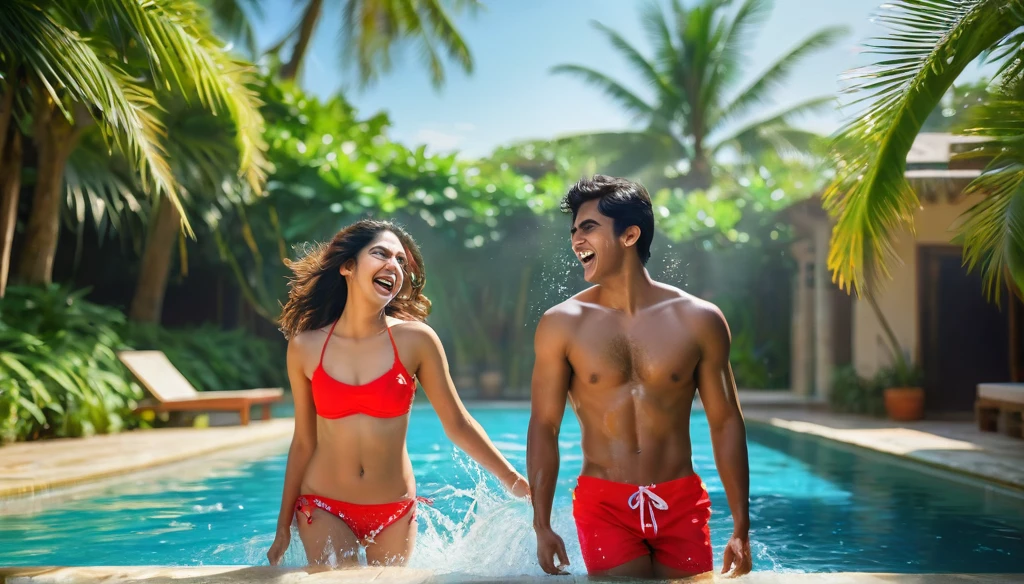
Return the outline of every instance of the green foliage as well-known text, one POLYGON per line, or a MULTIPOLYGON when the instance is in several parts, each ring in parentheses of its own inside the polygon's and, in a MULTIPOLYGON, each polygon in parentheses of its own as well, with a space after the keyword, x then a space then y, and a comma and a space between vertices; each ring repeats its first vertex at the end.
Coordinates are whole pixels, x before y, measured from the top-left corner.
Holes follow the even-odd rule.
POLYGON ((176 330, 128 323, 120 311, 83 300, 86 290, 73 292, 54 286, 46 289, 34 287, 10 287, 0 305, 0 442, 109 433, 136 427, 143 423, 132 411, 145 392, 117 358, 116 351, 128 349, 156 349, 164 351, 170 360, 198 390, 226 390, 262 387, 284 387, 286 370, 282 347, 240 331, 223 331, 210 326, 176 330))
POLYGON ((281 300, 286 297, 284 259, 299 254, 305 243, 327 239, 345 225, 365 215, 399 220, 414 229, 425 225, 461 247, 471 250, 506 238, 505 220, 520 213, 538 214, 553 208, 559 196, 546 189, 563 187, 561 182, 547 175, 538 180, 518 173, 508 164, 465 160, 450 156, 429 156, 422 147, 413 150, 392 141, 385 135, 390 121, 382 112, 363 119, 341 95, 323 101, 287 83, 267 81, 262 95, 270 158, 277 168, 267 186, 267 195, 247 205, 224 210, 211 224, 211 239, 217 242, 218 260, 228 262, 249 299, 265 319, 276 321, 281 300))
POLYGON ((726 247, 739 244, 763 245, 766 237, 774 241, 782 238, 789 225, 777 217, 778 212, 816 193, 824 184, 826 175, 823 169, 812 160, 785 160, 779 157, 765 154, 754 164, 726 166, 716 170, 714 184, 707 190, 662 189, 652 194, 658 228, 673 240, 680 241, 704 238, 726 247))
POLYGON ((829 398, 830 406, 833 411, 840 413, 849 413, 874 416, 881 416, 885 415, 884 396, 885 383, 882 375, 872 379, 867 379, 859 376, 853 366, 847 366, 835 369, 829 398))
POLYGON ((880 368, 873 380, 875 384, 884 389, 889 388, 920 387, 924 381, 923 371, 908 358, 896 360, 892 365, 880 368))
POLYGON ((142 396, 141 389, 131 380, 114 352, 123 345, 118 330, 124 324, 125 316, 116 310, 82 301, 83 291, 71 293, 59 288, 11 287, 0 305, 0 439, 5 442, 17 440, 88 435, 118 431, 136 423, 131 414, 133 402, 142 396))

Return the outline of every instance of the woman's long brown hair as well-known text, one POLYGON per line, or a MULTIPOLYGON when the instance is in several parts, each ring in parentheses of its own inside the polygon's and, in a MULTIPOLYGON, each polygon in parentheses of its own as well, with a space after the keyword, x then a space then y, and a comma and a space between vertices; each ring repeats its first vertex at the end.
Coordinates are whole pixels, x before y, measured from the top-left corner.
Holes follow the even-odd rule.
POLYGON ((421 252, 412 237, 401 227, 386 221, 365 219, 352 224, 338 232, 329 243, 319 244, 299 260, 285 262, 294 274, 289 283, 290 288, 288 301, 283 307, 280 319, 280 329, 288 339, 301 332, 325 327, 340 318, 347 300, 347 282, 340 272, 341 267, 351 260, 355 260, 358 254, 375 240, 382 231, 389 231, 396 235, 405 249, 407 258, 403 286, 399 293, 385 308, 385 314, 405 320, 424 321, 430 311, 431 303, 422 292, 425 281, 425 271, 421 252))

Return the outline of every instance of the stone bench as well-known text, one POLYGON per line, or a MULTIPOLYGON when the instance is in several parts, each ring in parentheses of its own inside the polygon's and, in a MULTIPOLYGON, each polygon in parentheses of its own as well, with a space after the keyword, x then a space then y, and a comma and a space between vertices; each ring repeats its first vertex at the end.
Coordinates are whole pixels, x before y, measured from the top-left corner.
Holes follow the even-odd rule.
POLYGON ((1022 424, 1022 415, 1024 415, 1024 383, 984 383, 977 386, 977 397, 975 407, 976 418, 981 432, 995 432, 1001 428, 1004 434, 1019 438, 1024 438, 1024 424, 1022 424))

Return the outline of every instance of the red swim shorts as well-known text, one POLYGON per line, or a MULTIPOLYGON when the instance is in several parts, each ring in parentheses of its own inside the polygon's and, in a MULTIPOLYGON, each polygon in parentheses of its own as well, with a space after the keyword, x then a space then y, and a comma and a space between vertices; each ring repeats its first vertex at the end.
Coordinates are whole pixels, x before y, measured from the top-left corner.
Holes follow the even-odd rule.
POLYGON ((704 573, 713 570, 713 560, 709 534, 710 499, 702 480, 696 474, 659 484, 642 486, 621 483, 585 476, 578 477, 577 486, 573 493, 573 511, 585 564, 589 573, 606 571, 642 556, 651 555, 654 561, 670 568, 694 574, 704 573))

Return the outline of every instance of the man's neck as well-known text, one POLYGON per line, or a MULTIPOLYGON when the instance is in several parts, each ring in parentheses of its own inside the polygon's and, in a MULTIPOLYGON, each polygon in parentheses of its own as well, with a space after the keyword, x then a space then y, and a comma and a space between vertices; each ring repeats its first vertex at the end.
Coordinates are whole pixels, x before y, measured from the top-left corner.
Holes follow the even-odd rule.
POLYGON ((625 263, 620 273, 609 277, 598 285, 598 302, 603 306, 632 315, 654 303, 655 284, 646 270, 639 261, 625 263))

